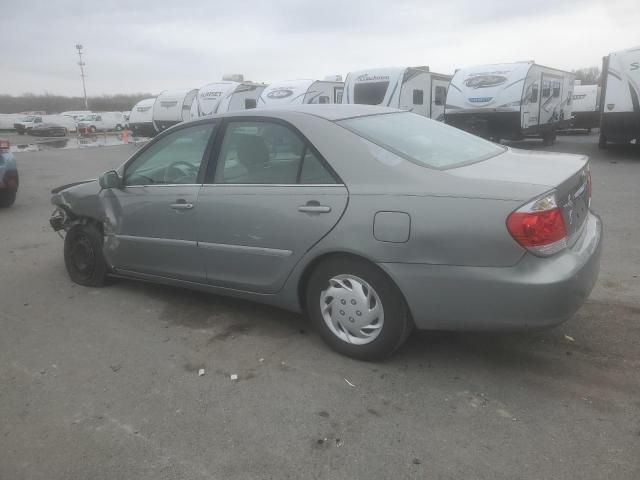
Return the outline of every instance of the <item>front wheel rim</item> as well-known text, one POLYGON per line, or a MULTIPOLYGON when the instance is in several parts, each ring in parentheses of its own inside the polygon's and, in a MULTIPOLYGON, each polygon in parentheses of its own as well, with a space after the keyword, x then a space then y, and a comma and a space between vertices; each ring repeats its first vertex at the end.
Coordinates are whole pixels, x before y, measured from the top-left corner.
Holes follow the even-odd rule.
POLYGON ((320 293, 320 307, 323 320, 330 331, 337 337, 348 344, 363 345, 371 343, 379 336, 384 324, 384 310, 381 300, 374 288, 364 280, 354 275, 345 274, 332 277, 327 288, 320 293))

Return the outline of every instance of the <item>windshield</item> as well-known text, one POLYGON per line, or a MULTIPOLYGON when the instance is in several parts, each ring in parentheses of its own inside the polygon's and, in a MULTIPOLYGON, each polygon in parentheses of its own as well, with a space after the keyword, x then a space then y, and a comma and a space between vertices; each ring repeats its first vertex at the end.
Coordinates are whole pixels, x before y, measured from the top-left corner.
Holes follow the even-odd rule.
POLYGON ((402 112, 353 118, 340 121, 338 123, 362 137, 417 164, 433 168, 442 169, 455 167, 464 164, 485 159, 504 152, 505 148, 447 125, 410 112, 402 112))
POLYGON ((95 120, 95 115, 79 115, 77 118, 78 121, 90 121, 95 120))

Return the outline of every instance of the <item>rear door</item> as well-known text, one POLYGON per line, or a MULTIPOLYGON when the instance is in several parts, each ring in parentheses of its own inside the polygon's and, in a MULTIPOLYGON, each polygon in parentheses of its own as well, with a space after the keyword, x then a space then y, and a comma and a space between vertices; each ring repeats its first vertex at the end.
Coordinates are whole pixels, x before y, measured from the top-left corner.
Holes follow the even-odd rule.
POLYGON ((197 206, 197 196, 200 189, 202 176, 202 163, 215 124, 210 122, 177 129, 160 138, 128 163, 123 172, 123 188, 110 190, 104 197, 105 211, 110 222, 105 244, 105 254, 112 265, 121 270, 178 279, 205 282, 205 270, 198 256, 195 225, 197 206))
POLYGON ((197 239, 209 283, 216 286, 263 293, 273 293, 279 290, 295 265, 309 249, 331 230, 338 221, 346 207, 348 196, 347 190, 316 150, 298 131, 289 124, 272 119, 243 117, 227 120, 223 134, 218 137, 217 153, 207 173, 207 179, 199 194, 197 217, 198 230, 197 239))

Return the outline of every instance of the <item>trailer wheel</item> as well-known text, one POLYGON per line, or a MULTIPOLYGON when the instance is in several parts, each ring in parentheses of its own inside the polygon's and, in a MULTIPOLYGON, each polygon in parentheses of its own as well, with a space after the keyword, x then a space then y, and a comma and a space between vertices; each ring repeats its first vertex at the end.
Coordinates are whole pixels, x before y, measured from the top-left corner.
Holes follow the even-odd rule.
POLYGON ((601 149, 606 149, 607 147, 607 141, 606 137, 602 134, 600 134, 599 138, 598 147, 601 149))
POLYGON ((551 131, 544 133, 542 137, 543 141, 544 146, 551 146, 555 143, 556 137, 556 135, 555 131, 551 131))

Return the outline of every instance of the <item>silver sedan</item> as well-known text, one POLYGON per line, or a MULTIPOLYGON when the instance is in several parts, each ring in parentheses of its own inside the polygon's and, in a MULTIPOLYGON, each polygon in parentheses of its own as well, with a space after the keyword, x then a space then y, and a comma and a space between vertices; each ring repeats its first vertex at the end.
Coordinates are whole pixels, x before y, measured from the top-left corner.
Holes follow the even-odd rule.
POLYGON ((553 326, 571 317, 588 296, 598 275, 602 232, 601 220, 590 210, 591 186, 588 158, 581 156, 520 151, 500 146, 410 112, 360 105, 307 105, 281 110, 256 110, 230 113, 181 124, 159 135, 117 169, 96 180, 55 188, 52 201, 57 207, 50 222, 55 230, 65 230, 64 260, 70 277, 80 285, 101 286, 107 276, 134 278, 238 297, 308 314, 325 341, 338 352, 361 359, 376 359, 390 354, 402 344, 413 329, 477 330, 522 329, 553 326))

